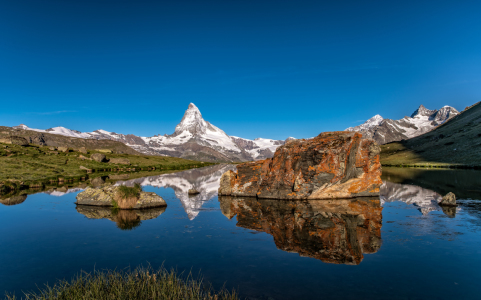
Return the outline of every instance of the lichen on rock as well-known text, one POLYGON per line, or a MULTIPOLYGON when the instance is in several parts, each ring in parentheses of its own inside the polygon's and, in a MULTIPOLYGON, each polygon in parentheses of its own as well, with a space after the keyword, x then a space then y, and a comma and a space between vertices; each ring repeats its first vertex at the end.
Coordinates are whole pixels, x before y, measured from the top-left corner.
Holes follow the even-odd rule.
POLYGON ((381 165, 379 160, 380 148, 372 139, 362 139, 362 134, 355 132, 325 132, 312 139, 291 141, 285 145, 278 148, 273 158, 254 162, 239 164, 236 172, 226 173, 222 176, 219 191, 219 195, 246 196, 271 199, 324 199, 351 198, 363 196, 378 196, 381 179, 381 165))

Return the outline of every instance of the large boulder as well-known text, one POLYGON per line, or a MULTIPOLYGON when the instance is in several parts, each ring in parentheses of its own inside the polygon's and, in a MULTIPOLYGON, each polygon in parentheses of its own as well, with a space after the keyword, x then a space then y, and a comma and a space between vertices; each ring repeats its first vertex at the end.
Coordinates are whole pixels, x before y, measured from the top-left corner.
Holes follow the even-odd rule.
POLYGON ((106 157, 105 154, 97 153, 95 153, 91 155, 90 158, 95 161, 100 162, 104 162, 106 161, 106 157))
POLYGON ((58 151, 61 152, 66 152, 64 153, 69 152, 69 148, 65 146, 66 147, 61 147, 63 146, 59 147, 58 146, 58 151))
MULTIPOLYGON (((76 198, 77 200, 76 204, 81 205, 89 205, 98 206, 113 207, 118 199, 119 186, 108 185, 100 188, 94 188, 90 187, 86 188, 83 192, 79 193, 76 198)), ((131 209, 138 209, 159 207, 168 206, 163 198, 152 192, 140 192, 140 193, 131 209)))
POLYGON ((274 199, 322 199, 351 198, 363 196, 378 196, 381 180, 380 148, 372 139, 363 139, 362 134, 355 132, 327 132, 308 140, 293 140, 278 148, 273 158, 260 161, 240 164, 237 167, 237 173, 229 171, 222 176, 219 191, 219 195, 246 196, 274 199))

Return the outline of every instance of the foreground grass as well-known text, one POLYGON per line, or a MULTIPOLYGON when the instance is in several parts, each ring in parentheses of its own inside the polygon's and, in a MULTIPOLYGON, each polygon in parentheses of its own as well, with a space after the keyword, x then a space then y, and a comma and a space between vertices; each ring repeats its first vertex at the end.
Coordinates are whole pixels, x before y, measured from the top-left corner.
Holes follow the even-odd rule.
POLYGON ((33 145, 27 146, 10 145, 0 143, 0 185, 8 185, 14 183, 18 183, 29 186, 44 185, 50 182, 55 182, 71 180, 79 180, 88 178, 87 172, 99 173, 104 172, 129 171, 154 170, 179 170, 210 165, 213 163, 195 161, 172 157, 123 154, 107 154, 107 159, 116 158, 125 158, 130 161, 130 165, 115 164, 104 162, 98 162, 86 159, 82 159, 82 156, 89 158, 94 153, 99 152, 89 150, 89 154, 83 154, 74 150, 66 153, 56 151, 52 151, 47 147, 33 145), (88 169, 92 171, 84 170, 88 169))
MULTIPOLYGON (((132 272, 128 271, 96 271, 93 273, 82 273, 77 276, 71 281, 60 281, 51 287, 47 286, 36 293, 35 292, 25 293, 21 299, 58 299, 72 300, 79 299, 85 300, 110 299, 141 299, 199 299, 232 300, 239 299, 235 292, 230 292, 224 289, 217 292, 205 287, 201 279, 194 279, 190 273, 185 280, 173 271, 168 271, 164 269, 153 271, 151 267, 146 269, 138 269, 132 272)), ((16 300, 21 298, 12 295, 6 295, 6 299, 11 300, 16 300)))

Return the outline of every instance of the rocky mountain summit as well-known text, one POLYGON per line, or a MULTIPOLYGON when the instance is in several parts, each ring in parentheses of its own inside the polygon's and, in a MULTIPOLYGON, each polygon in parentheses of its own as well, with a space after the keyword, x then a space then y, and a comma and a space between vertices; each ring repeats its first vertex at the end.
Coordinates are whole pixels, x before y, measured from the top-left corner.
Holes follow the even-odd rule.
POLYGON ((347 128, 346 131, 354 131, 361 132, 366 137, 374 139, 379 144, 384 144, 411 138, 421 135, 432 130, 460 113, 454 108, 449 106, 445 106, 438 110, 430 110, 421 105, 416 109, 410 117, 407 116, 399 120, 385 119, 379 115, 376 115, 360 125, 347 128))
POLYGON ((224 162, 236 162, 258 160, 264 159, 272 157, 277 147, 284 144, 286 141, 259 138, 252 140, 227 135, 224 131, 208 122, 204 120, 200 111, 193 103, 190 103, 181 121, 176 127, 174 133, 170 135, 158 135, 151 137, 141 137, 130 134, 127 135, 103 130, 96 130, 92 132, 81 132, 61 127, 56 127, 45 130, 30 128, 23 124, 15 127, 22 129, 87 139, 108 140, 119 141, 143 154, 156 155, 163 155, 203 161, 224 162))

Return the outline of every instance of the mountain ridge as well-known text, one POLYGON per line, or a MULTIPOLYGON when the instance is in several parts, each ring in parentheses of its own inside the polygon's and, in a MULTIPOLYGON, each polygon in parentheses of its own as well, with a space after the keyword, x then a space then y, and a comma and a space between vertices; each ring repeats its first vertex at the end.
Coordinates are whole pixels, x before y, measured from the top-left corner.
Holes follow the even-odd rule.
POLYGON ((101 129, 90 132, 82 132, 62 127, 55 127, 44 130, 30 128, 23 124, 13 127, 27 130, 87 139, 108 140, 119 141, 141 153, 151 155, 162 155, 197 160, 216 162, 237 162, 258 160, 272 157, 277 147, 284 144, 285 140, 277 140, 258 138, 253 140, 227 135, 223 130, 204 120, 200 111, 194 103, 190 103, 181 120, 172 134, 157 135, 150 137, 144 137, 131 134, 124 134, 106 131, 101 129))
POLYGON ((446 105, 438 110, 429 110, 421 104, 411 115, 410 117, 406 116, 400 120, 386 119, 379 115, 376 115, 365 122, 357 126, 344 129, 347 131, 356 131, 360 132, 366 137, 374 139, 379 144, 384 144, 396 141, 404 140, 416 137, 432 130, 449 120, 460 114, 455 108, 446 105))

